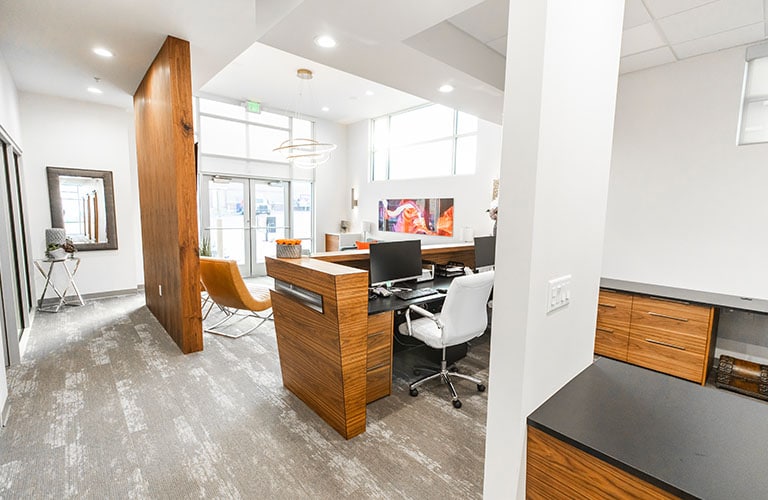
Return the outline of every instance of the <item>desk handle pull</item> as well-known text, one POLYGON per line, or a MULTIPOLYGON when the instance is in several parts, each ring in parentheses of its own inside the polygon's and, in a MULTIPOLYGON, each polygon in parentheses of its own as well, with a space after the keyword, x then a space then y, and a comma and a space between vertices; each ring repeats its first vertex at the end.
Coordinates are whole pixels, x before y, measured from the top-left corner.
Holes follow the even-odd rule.
POLYGON ((672 344, 664 342, 646 338, 645 340, 646 342, 659 345, 676 349, 685 351, 686 349, 685 347, 672 344))
POLYGON ((598 327, 597 327, 596 330, 611 334, 615 332, 613 331, 615 330, 606 328, 598 327))
POLYGON ((671 316, 659 313, 652 312, 648 312, 649 315, 661 318, 673 320, 682 322, 686 322, 690 321, 686 318, 683 318, 671 316))
POLYGON ((601 307, 614 308, 618 307, 614 304, 602 303, 598 303, 598 305, 601 307))
POLYGON ((389 361, 385 361, 377 365, 367 368, 366 372, 367 371, 373 371, 389 365, 389 361))

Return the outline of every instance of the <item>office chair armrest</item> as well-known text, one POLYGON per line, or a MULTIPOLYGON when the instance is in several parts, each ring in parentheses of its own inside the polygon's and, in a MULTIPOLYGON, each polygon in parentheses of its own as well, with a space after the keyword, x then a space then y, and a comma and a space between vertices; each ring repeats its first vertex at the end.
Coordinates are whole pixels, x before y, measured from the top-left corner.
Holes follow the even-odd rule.
POLYGON ((408 316, 411 310, 412 310, 416 312, 422 316, 424 316, 433 320, 437 320, 434 314, 423 308, 417 305, 413 304, 409 306, 408 313, 407 312, 408 316))

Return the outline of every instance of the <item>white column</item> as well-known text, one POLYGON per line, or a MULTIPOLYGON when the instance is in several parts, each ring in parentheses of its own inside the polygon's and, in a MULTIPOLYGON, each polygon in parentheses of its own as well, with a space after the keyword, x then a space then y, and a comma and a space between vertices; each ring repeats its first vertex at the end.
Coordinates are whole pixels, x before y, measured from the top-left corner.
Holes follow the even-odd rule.
POLYGON ((624 1, 616 0, 595 0, 583 3, 566 0, 512 0, 510 4, 497 248, 496 276, 491 350, 484 490, 484 499, 524 498, 525 491, 525 421, 528 414, 592 362, 597 297, 600 276, 624 1), (549 314, 545 313, 548 280, 570 274, 570 304, 549 314))

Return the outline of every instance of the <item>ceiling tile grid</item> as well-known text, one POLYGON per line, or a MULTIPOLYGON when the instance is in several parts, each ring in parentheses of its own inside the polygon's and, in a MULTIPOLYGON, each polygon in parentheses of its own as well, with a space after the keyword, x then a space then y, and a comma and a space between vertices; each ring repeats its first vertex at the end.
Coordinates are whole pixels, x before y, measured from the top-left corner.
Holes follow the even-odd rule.
POLYGON ((768 0, 626 0, 622 46, 621 73, 634 71, 707 53, 761 41, 768 35, 768 0))

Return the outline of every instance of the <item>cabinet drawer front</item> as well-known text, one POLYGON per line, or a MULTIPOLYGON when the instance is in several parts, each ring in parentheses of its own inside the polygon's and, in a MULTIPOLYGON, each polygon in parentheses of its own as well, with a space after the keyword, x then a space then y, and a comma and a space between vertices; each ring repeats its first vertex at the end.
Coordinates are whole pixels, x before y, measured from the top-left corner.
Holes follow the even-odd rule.
POLYGON ((391 366, 391 349, 387 346, 386 347, 367 351, 367 356, 366 369, 370 370, 379 368, 383 366, 391 366))
POLYGON ((391 391, 391 381, 392 377, 390 368, 388 366, 367 372, 366 378, 366 404, 389 395, 391 391))
POLYGON ((600 355, 609 357, 626 362, 629 336, 628 328, 608 322, 599 322, 596 327, 594 353, 600 355))
POLYGON ((673 344, 667 345, 659 343, 655 343, 653 338, 635 335, 634 329, 628 343, 627 361, 631 363, 692 381, 701 383, 706 364, 706 355, 702 352, 700 353, 679 349, 679 345, 673 344))
POLYGON ((623 324, 625 327, 629 325, 631 312, 633 301, 633 295, 606 290, 600 290, 598 302, 598 322, 610 321, 614 323, 623 324))
POLYGON ((646 327, 697 336, 706 339, 709 333, 710 327, 711 307, 688 304, 684 304, 658 299, 643 297, 634 297, 631 320, 633 331, 636 326, 646 327))
POLYGON ((392 331, 377 331, 379 332, 369 333, 367 340, 367 350, 369 351, 387 348, 388 350, 391 345, 393 333, 392 331))
POLYGON ((662 329, 633 324, 631 330, 630 337, 635 340, 642 341, 654 344, 668 346, 681 351, 685 351, 696 354, 701 355, 705 353, 707 345, 707 340, 706 336, 688 334, 683 332, 674 332, 662 329))

